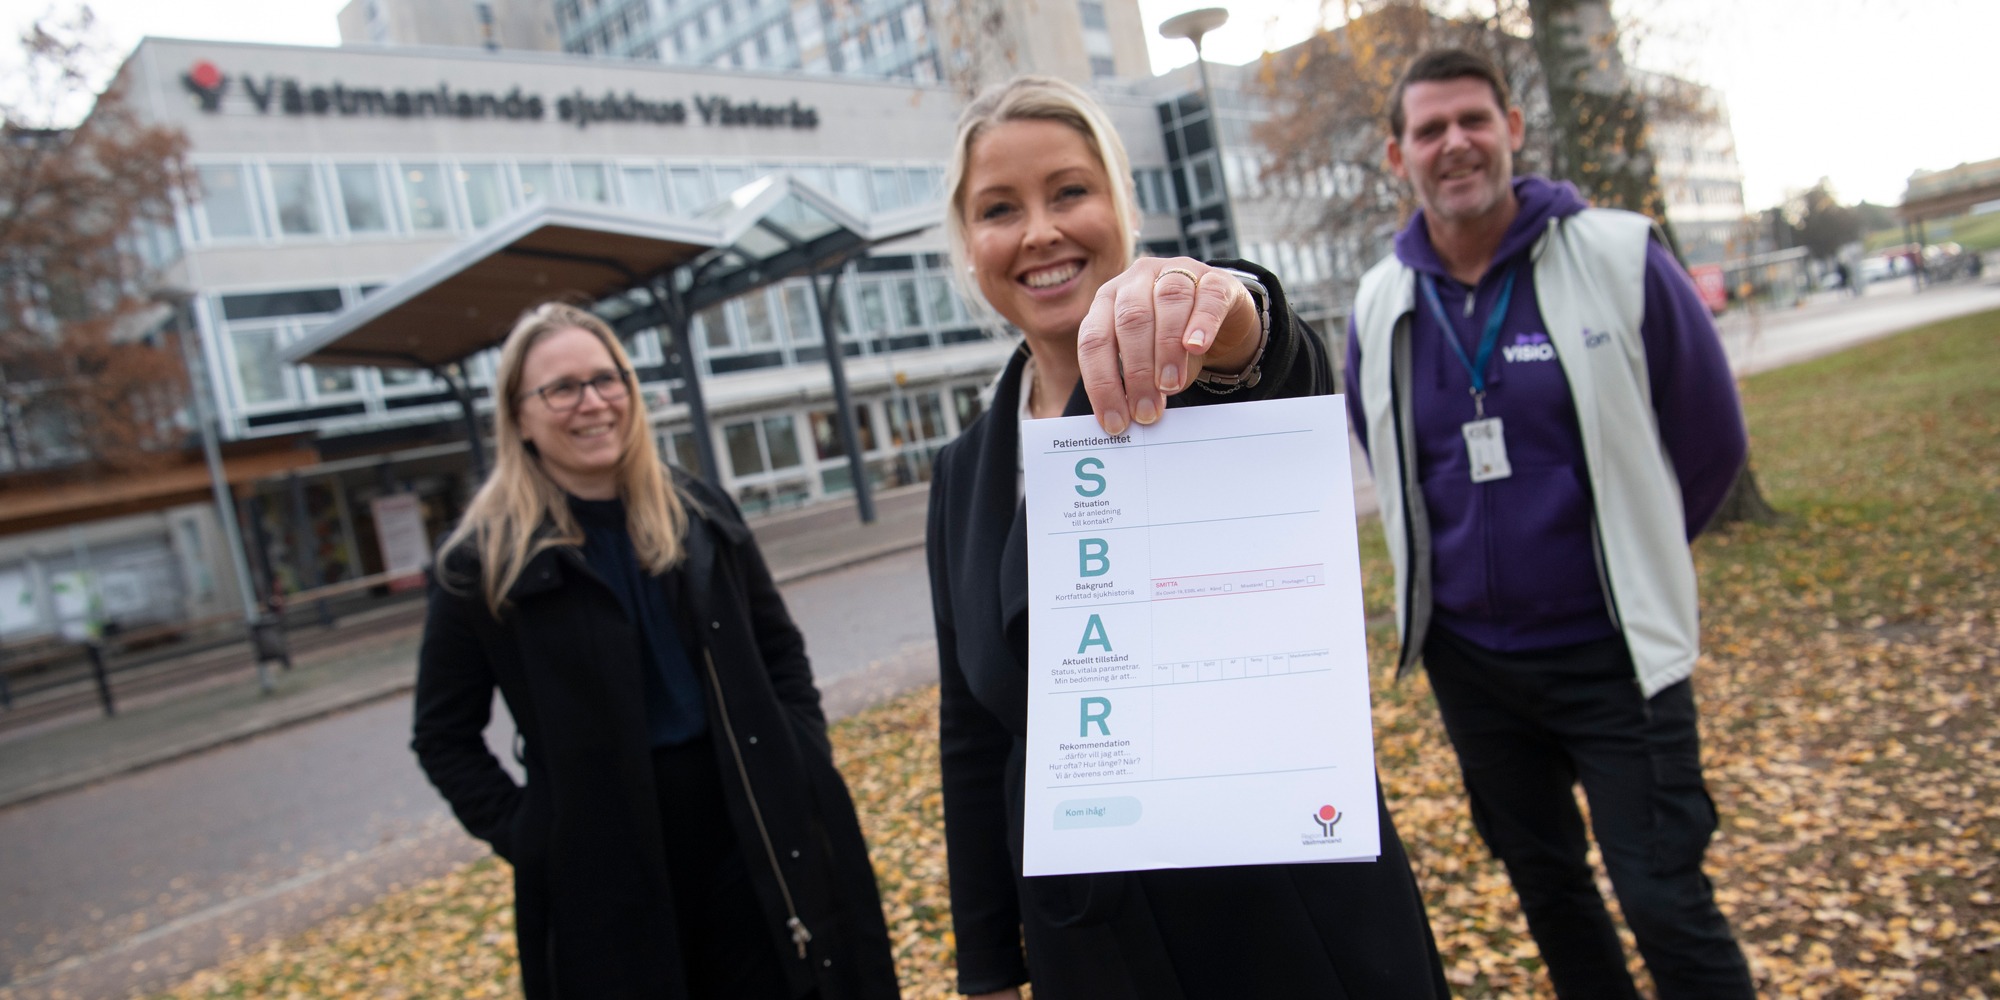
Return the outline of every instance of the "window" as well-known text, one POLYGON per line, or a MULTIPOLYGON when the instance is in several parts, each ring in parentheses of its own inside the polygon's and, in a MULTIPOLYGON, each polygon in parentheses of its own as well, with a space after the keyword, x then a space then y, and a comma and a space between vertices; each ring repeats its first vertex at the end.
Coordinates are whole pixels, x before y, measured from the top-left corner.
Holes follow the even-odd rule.
POLYGON ((967 427, 981 414, 983 407, 978 387, 961 385, 953 387, 950 391, 953 405, 961 429, 967 427))
POLYGON ((919 330, 924 328, 917 280, 914 276, 894 279, 896 314, 902 328, 907 329, 919 330))
POLYGON ((766 290, 761 289, 747 294, 739 300, 747 344, 755 345, 767 345, 777 343, 778 333, 766 290))
POLYGON ((916 395, 915 399, 918 416, 918 426, 925 441, 934 440, 945 437, 947 430, 940 394, 936 392, 924 392, 916 395))
POLYGON ((830 193, 847 208, 862 213, 870 212, 870 203, 867 172, 859 166, 838 166, 833 169, 833 189, 830 193))
POLYGON ((753 179, 748 168, 739 166, 714 166, 713 171, 717 198, 724 197, 747 184, 753 179))
POLYGON ((904 171, 908 204, 919 204, 941 198, 942 173, 934 168, 909 168, 904 171))
POLYGON ((657 169, 650 166, 627 166, 621 168, 627 205, 640 211, 666 215, 669 209, 657 169))
POLYGON ((794 177, 820 193, 831 195, 834 191, 831 172, 826 167, 812 164, 796 164, 790 167, 794 177))
POLYGON ((260 235, 258 199, 248 183, 242 164, 198 166, 196 171, 202 190, 201 205, 209 239, 254 238, 260 235))
POLYGON ((1116 78, 1117 74, 1114 60, 1108 57, 1100 56, 1091 56, 1089 60, 1092 79, 1116 78))
POLYGON ((684 469, 691 470, 700 470, 700 463, 696 442, 691 432, 682 430, 668 433, 664 436, 662 451, 669 462, 684 469))
POLYGON ((573 186, 578 200, 583 201, 609 204, 612 200, 610 185, 604 163, 572 163, 570 167, 573 186))
POLYGON ((1212 163, 1207 158, 1191 163, 1190 168, 1194 185, 1196 202, 1200 204, 1209 202, 1217 195, 1217 186, 1212 163))
POLYGON ((701 311, 696 318, 702 328, 706 346, 712 350, 730 350, 733 344, 725 317, 725 311, 722 305, 715 305, 701 311))
POLYGON ((451 227, 449 200, 441 166, 435 163, 404 163, 402 167, 402 184, 412 229, 431 232, 447 230, 451 227))
POLYGON ((797 467, 801 461, 793 416, 789 414, 763 418, 762 427, 771 470, 780 470, 797 467))
POLYGON ((330 368, 315 366, 306 366, 304 370, 309 384, 316 396, 337 396, 351 394, 356 391, 358 380, 358 369, 349 367, 339 368, 330 368))
POLYGON ((888 324, 888 309, 883 287, 876 281, 856 283, 856 294, 861 332, 870 336, 886 332, 888 324))
POLYGON ((925 278, 930 301, 931 316, 939 325, 963 321, 964 313, 959 303, 959 297, 950 280, 941 275, 933 274, 925 278))
MULTIPOLYGON (((837 419, 833 410, 814 411, 810 416, 816 455, 821 460, 846 458, 847 453, 840 437, 837 419)), ((874 429, 867 404, 856 404, 854 421, 857 439, 864 453, 875 450, 874 429)))
POLYGON ((669 172, 673 197, 681 214, 691 216, 715 200, 706 176, 700 167, 672 167, 669 172))
POLYGON ((506 213, 511 208, 503 181, 500 166, 493 164, 466 164, 458 172, 458 179, 463 188, 470 224, 474 228, 482 228, 506 213))
POLYGON ((336 167, 335 171, 347 232, 358 234, 385 233, 390 230, 388 200, 379 169, 371 164, 344 164, 336 167))
POLYGON ((245 406, 255 406, 288 401, 292 395, 285 367, 279 360, 279 329, 275 326, 256 328, 232 328, 230 337, 234 350, 237 379, 245 406))
POLYGON ((343 301, 339 288, 329 287, 264 293, 246 293, 220 296, 223 318, 234 321, 336 312, 342 308, 343 301))
POLYGON ((378 369, 380 379, 385 391, 395 392, 401 390, 429 389, 431 385, 431 377, 428 371, 411 368, 393 368, 385 367, 378 369))
POLYGON ((319 235, 326 230, 313 170, 310 165, 296 164, 292 165, 272 165, 268 169, 280 232, 285 235, 319 235))
POLYGON ((752 476, 767 471, 764 457, 758 441, 758 427, 756 422, 748 421, 726 425, 723 430, 732 473, 738 477, 752 476))
POLYGON ((784 287, 782 291, 787 326, 792 343, 812 343, 822 340, 822 333, 816 319, 812 290, 807 286, 800 284, 791 284, 784 287))
POLYGON ((874 202, 876 210, 886 211, 903 207, 907 202, 901 172, 894 169, 879 168, 872 171, 872 175, 874 202))
POLYGON ((520 192, 523 203, 545 202, 558 200, 557 177, 553 163, 521 163, 517 168, 520 181, 520 192))
POLYGON ((1078 0, 1078 6, 1083 26, 1088 29, 1108 30, 1102 0, 1078 0))

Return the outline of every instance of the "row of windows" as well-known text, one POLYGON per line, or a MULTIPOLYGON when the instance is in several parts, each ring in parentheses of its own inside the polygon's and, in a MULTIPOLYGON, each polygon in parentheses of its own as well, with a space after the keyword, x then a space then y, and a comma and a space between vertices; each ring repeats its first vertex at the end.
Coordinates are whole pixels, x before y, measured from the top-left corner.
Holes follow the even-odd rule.
MULTIPOLYGON (((297 420, 326 407, 345 407, 337 416, 376 420, 396 413, 412 399, 432 396, 444 388, 427 373, 414 370, 284 365, 279 356, 284 347, 313 333, 328 315, 357 302, 372 288, 328 288, 220 295, 209 300, 210 328, 217 331, 214 361, 228 376, 222 388, 226 408, 246 429, 287 422, 287 411, 303 411, 297 420)), ((889 266, 903 260, 903 270, 855 272, 842 277, 836 333, 851 354, 883 354, 940 347, 978 337, 970 312, 937 260, 890 257, 889 266)), ((824 338, 816 293, 809 279, 794 279, 705 309, 695 317, 690 333, 697 363, 710 375, 789 365, 817 366, 824 360, 824 338)), ((647 369, 664 363, 659 333, 648 329, 629 338, 628 349, 636 366, 647 369)), ((489 384, 495 358, 489 350, 468 363, 468 379, 474 387, 489 384)))
MULTIPOLYGON (((953 285, 940 270, 919 273, 849 276, 842 283, 837 332, 845 340, 872 340, 904 334, 925 334, 971 323, 970 313, 953 285)), ((698 313, 693 335, 711 356, 823 345, 823 339, 815 294, 809 282, 798 280, 754 292, 698 313)), ((934 340, 924 346, 939 346, 934 340)))
POLYGON ((495 161, 410 159, 390 161, 306 162, 203 162, 194 167, 202 195, 190 215, 185 237, 196 245, 242 241, 447 235, 477 231, 522 205, 543 200, 614 204, 661 214, 691 216, 758 177, 784 168, 860 213, 903 208, 940 198, 943 171, 937 167, 903 165, 558 161, 495 161))
MULTIPOLYGON (((749 513, 852 490, 852 470, 839 431, 836 409, 820 407, 765 414, 724 422, 717 430, 719 471, 732 486, 740 504, 749 513)), ((871 484, 880 487, 927 480, 933 456, 983 411, 979 383, 961 383, 892 393, 887 397, 856 401, 854 408, 855 431, 871 484)), ((689 469, 699 469, 695 443, 687 428, 661 432, 658 444, 669 461, 689 469)))
POLYGON ((1670 203, 1676 205, 1691 203, 1698 205, 1719 205, 1741 207, 1743 202, 1741 184, 1731 181, 1684 180, 1680 181, 1669 181, 1666 186, 1670 203))

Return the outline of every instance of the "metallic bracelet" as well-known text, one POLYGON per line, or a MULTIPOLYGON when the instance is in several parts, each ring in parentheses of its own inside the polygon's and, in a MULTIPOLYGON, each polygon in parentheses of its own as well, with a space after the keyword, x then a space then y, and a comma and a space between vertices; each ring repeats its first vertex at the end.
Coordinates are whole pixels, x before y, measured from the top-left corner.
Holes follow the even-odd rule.
POLYGON ((1213 395, 1225 395, 1256 386, 1261 379, 1261 362, 1268 344, 1270 333, 1269 296, 1261 281, 1251 274, 1233 269, 1218 268, 1241 282, 1255 303, 1260 325, 1260 340, 1254 356, 1242 371, 1232 374, 1224 374, 1205 369, 1193 381, 1213 395))

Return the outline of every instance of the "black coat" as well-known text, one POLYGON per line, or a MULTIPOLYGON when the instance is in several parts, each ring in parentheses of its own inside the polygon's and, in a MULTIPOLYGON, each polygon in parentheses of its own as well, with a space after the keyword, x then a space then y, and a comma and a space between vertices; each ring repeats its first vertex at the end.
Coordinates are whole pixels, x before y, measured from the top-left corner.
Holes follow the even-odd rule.
MULTIPOLYGON (((974 994, 1032 980, 1037 1000, 1154 1000, 1314 996, 1415 1000, 1448 995, 1417 887, 1385 807, 1380 808, 1382 853, 1377 863, 1258 866, 1025 878, 1021 876, 1027 687, 1028 598, 1024 507, 1016 498, 1019 391, 1025 355, 1016 355, 1001 378, 990 408, 938 456, 932 483, 928 549, 941 668, 941 726, 947 842, 960 989, 974 994)), ((1276 281, 1252 265, 1223 263, 1262 275, 1270 294, 1271 331, 1258 387, 1218 396, 1197 386, 1169 400, 1174 406, 1333 392, 1325 347, 1314 332, 1292 318, 1276 281)), ((1090 412, 1080 385, 1068 402, 1067 415, 1090 412)))
MULTIPOLYGON (((496 621, 479 592, 476 558, 464 548, 443 555, 439 571, 454 587, 433 583, 419 663, 413 747, 426 773, 464 825, 514 866, 518 939, 525 992, 529 998, 682 998, 681 962, 646 720, 638 634, 607 585, 589 569, 576 547, 546 549, 531 560, 508 594, 510 605, 496 621), (527 785, 516 786, 481 739, 496 685, 519 727, 527 785)), ((690 501, 685 560, 661 580, 690 628, 684 637, 706 690, 708 721, 736 839, 770 922, 770 961, 783 964, 796 993, 816 985, 823 999, 895 997, 899 994, 874 878, 847 790, 834 765, 804 646, 750 533, 728 498, 699 482, 681 479, 681 493, 690 501), (785 922, 793 911, 812 937, 802 957, 785 922)))

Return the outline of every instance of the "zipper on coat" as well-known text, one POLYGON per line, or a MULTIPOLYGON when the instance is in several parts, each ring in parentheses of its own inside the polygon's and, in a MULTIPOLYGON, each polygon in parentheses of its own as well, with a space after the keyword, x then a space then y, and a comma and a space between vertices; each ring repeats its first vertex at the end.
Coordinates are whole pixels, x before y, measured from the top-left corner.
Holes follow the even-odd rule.
POLYGON ((715 693, 726 740, 771 869, 776 880, 788 914, 786 925, 801 960, 807 958, 807 944, 813 936, 798 915, 795 903, 772 842, 733 728, 726 700, 710 650, 703 648, 703 658, 715 693))

